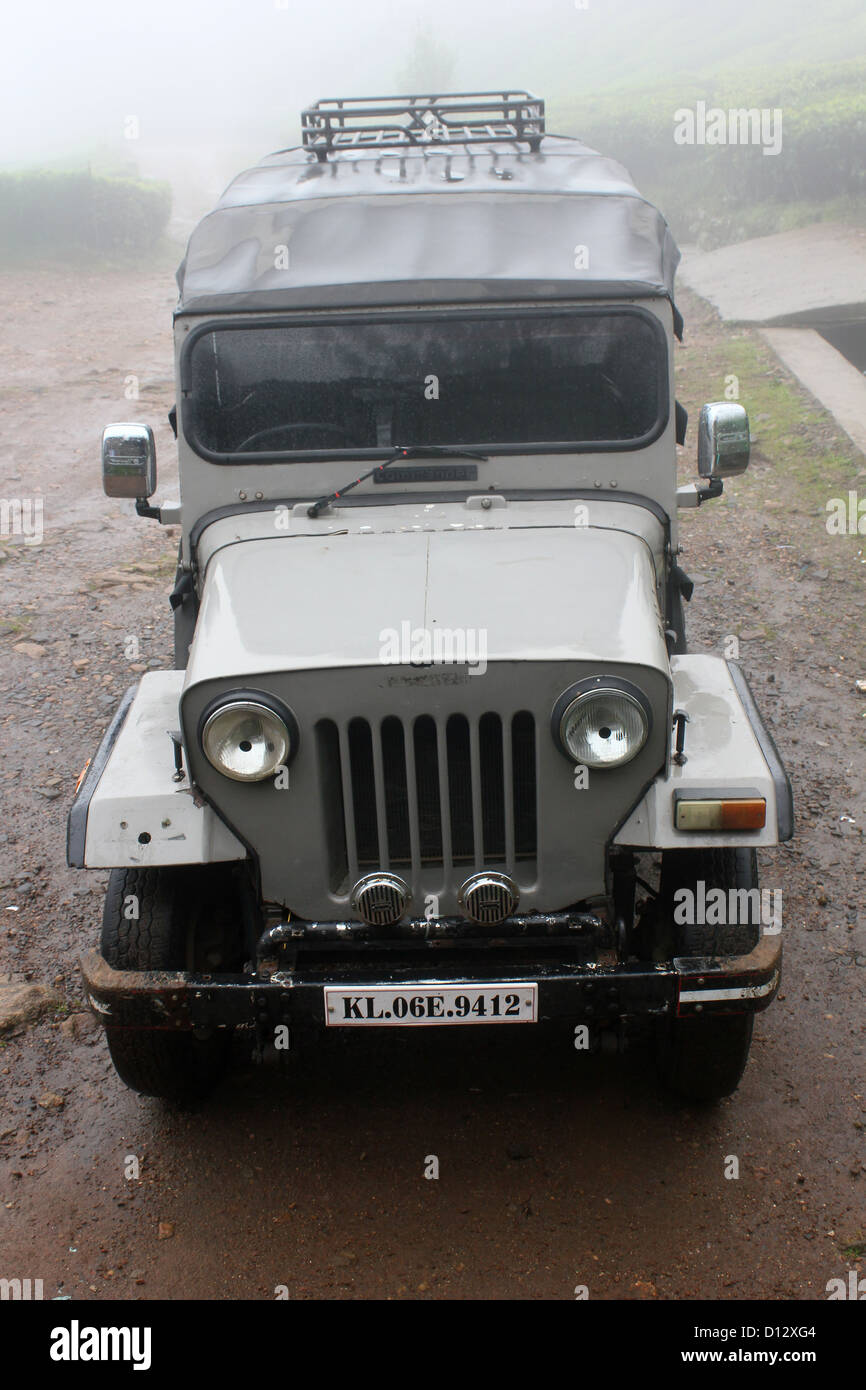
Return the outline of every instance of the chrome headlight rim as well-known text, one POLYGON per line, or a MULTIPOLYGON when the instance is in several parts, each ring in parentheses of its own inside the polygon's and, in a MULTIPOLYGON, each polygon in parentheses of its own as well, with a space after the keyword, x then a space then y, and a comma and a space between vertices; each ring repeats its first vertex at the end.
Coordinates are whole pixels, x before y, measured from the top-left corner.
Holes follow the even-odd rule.
POLYGON ((614 761, 598 762, 585 761, 585 765, 591 769, 600 772, 613 771, 634 761, 645 748, 649 740, 653 726, 652 708, 646 694, 634 683, 621 677, 600 675, 579 680, 563 692, 554 705, 551 718, 551 731, 559 749, 569 761, 573 762, 577 759, 565 740, 564 726, 574 707, 588 696, 609 694, 628 698, 638 710, 644 722, 644 735, 639 745, 632 751, 614 761))
POLYGON ((251 689, 243 689, 225 693, 217 697, 208 704, 200 716, 198 728, 199 745, 210 768, 233 782, 248 785, 265 782, 274 777, 280 767, 288 767, 297 753, 300 741, 298 723, 291 711, 282 701, 267 692, 251 689), (285 730, 286 754, 265 771, 254 774, 243 774, 229 768, 211 758, 206 741, 207 735, 216 718, 231 711, 245 709, 251 712, 263 712, 278 720, 285 730))

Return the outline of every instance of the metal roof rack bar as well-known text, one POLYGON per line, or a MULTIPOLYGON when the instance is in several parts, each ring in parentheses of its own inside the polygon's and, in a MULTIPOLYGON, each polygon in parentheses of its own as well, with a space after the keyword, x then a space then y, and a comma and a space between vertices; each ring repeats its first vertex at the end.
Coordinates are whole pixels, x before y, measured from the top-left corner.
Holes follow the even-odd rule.
POLYGON ((545 131, 544 101, 527 92, 508 90, 476 93, 414 94, 380 97, 322 99, 301 112, 302 144, 321 161, 343 148, 401 148, 453 143, 526 142, 533 151, 538 149, 545 131))

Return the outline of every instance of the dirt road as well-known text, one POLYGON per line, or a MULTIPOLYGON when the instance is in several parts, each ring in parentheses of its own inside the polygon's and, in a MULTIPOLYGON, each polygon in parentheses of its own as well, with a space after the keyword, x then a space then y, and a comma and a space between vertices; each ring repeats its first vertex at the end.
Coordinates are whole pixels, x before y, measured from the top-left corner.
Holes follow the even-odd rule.
POLYGON ((241 1065, 202 1112, 180 1115, 127 1091, 113 1073, 100 1032, 83 1012, 77 953, 97 938, 104 874, 83 875, 64 868, 65 818, 77 776, 123 691, 144 668, 172 664, 167 602, 177 538, 100 495, 98 473, 99 431, 111 419, 144 419, 157 427, 162 481, 171 492, 171 277, 157 273, 85 275, 68 286, 46 273, 1 275, 0 497, 44 499, 44 542, 0 538, 0 749, 4 814, 0 831, 0 973, 56 991, 41 1019, 0 1036, 0 1276, 42 1278, 46 1297, 270 1299, 281 1285, 292 1298, 569 1298, 584 1284, 591 1299, 756 1298, 826 1299, 827 1280, 866 1264, 866 914, 864 892, 866 699, 854 682, 865 677, 864 540, 828 534, 823 499, 866 488, 864 463, 751 334, 726 331, 699 301, 684 298, 688 339, 678 358, 681 395, 695 418, 701 399, 719 399, 725 374, 737 371, 758 439, 752 472, 686 522, 684 564, 697 581, 689 631, 693 648, 720 651, 732 635, 794 779, 798 821, 795 841, 760 858, 765 886, 784 889, 785 977, 779 1001, 758 1019, 752 1057, 739 1093, 713 1111, 681 1110, 659 1094, 646 1056, 583 1058, 566 1040, 449 1034, 353 1037, 296 1063, 291 1071, 241 1065))

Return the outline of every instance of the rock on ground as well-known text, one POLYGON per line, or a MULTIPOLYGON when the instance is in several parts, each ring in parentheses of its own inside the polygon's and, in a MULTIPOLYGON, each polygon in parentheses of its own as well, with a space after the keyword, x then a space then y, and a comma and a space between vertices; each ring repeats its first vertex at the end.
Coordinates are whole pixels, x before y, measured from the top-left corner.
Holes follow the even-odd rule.
POLYGON ((44 1014, 56 1008, 62 1002, 59 996, 45 986, 35 983, 16 983, 0 981, 0 1033, 21 1024, 33 1022, 44 1014))

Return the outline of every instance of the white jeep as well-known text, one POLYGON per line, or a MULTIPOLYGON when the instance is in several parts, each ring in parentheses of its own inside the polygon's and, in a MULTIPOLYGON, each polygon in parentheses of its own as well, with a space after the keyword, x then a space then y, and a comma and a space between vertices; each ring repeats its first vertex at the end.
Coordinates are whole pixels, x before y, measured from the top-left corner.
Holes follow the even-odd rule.
POLYGON ((663 1082, 689 1099, 717 1099, 736 1088, 748 1055, 754 1013, 770 1004, 780 979, 781 923, 761 912, 755 852, 792 835, 791 785, 737 664, 686 650, 682 607, 691 585, 678 564, 678 508, 702 505, 749 462, 749 423, 740 405, 715 402, 700 413, 698 483, 677 488, 676 449, 687 423, 674 399, 675 245, 662 215, 637 193, 623 168, 574 140, 545 134, 543 102, 524 92, 321 102, 303 113, 303 143, 240 175, 194 231, 181 269, 175 323, 179 500, 156 505, 153 434, 147 425, 109 425, 102 444, 106 492, 183 531, 174 606, 177 669, 148 673, 127 693, 82 782, 69 818, 69 863, 112 870, 100 948, 83 956, 84 982, 122 1079, 144 1093, 184 1100, 209 1087, 225 1064, 231 1033, 246 1033, 256 1050, 289 1044, 297 1026, 350 1029, 565 1024, 593 1048, 606 1035, 644 1037, 656 1050, 663 1082))

